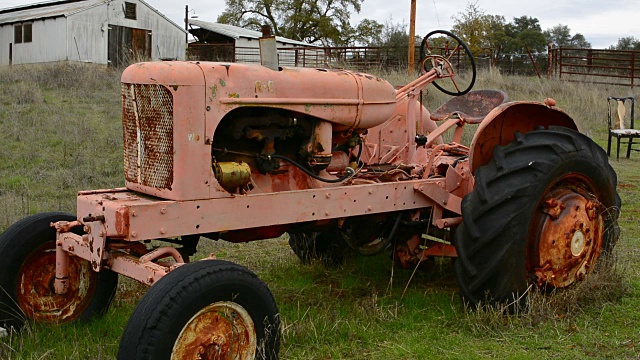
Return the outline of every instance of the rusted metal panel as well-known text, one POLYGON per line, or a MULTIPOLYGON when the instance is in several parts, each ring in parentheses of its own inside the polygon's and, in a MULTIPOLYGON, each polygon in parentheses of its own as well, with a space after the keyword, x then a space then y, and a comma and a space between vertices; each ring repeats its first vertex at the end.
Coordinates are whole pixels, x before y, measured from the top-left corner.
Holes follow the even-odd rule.
POLYGON ((390 118, 395 108, 395 89, 386 81, 374 76, 341 70, 312 69, 302 68, 284 68, 280 71, 273 71, 258 65, 206 63, 199 63, 205 74, 208 90, 217 89, 207 94, 208 103, 214 110, 222 112, 212 125, 208 120, 207 129, 214 129, 222 116, 235 108, 246 106, 278 107, 314 116, 345 128, 368 128, 381 124, 390 118), (269 86, 256 88, 256 82, 269 86))
POLYGON ((221 301, 206 306, 190 319, 178 337, 172 351, 171 357, 175 359, 214 359, 221 360, 252 359, 256 358, 257 339, 255 325, 249 313, 241 306, 234 302, 221 301))
POLYGON ((123 108, 124 160, 125 179, 130 182, 138 183, 144 186, 170 190, 174 180, 173 163, 174 149, 173 142, 174 138, 173 101, 173 95, 169 89, 161 85, 131 84, 122 84, 123 108))
POLYGON ((533 130, 537 127, 560 126, 569 128, 578 131, 577 125, 567 113, 555 107, 536 102, 519 101, 506 103, 497 107, 486 116, 476 131, 470 146, 470 168, 473 174, 477 168, 489 162, 493 157, 493 148, 497 145, 506 145, 515 139, 516 131, 523 134, 533 130))
POLYGON ((135 89, 133 94, 123 91, 123 124, 125 132, 125 150, 126 186, 130 189, 168 199, 185 200, 215 197, 230 196, 218 185, 213 173, 211 161, 211 147, 205 143, 212 138, 205 133, 205 114, 207 110, 205 103, 204 79, 201 69, 194 63, 163 62, 132 65, 123 72, 122 81, 128 89, 135 89), (145 89, 145 96, 133 102, 133 97, 143 93, 141 89, 145 89), (143 139, 143 144, 138 143, 139 139, 143 139))
POLYGON ((27 258, 17 274, 16 302, 27 318, 35 322, 56 323, 67 323, 77 319, 90 302, 96 290, 98 273, 92 271, 88 263, 76 257, 70 257, 67 266, 66 292, 62 294, 56 294, 53 285, 56 274, 56 244, 52 242, 43 245, 33 251, 27 258))
MULTIPOLYGON (((117 233, 115 214, 123 208, 129 209, 129 235, 123 239, 133 241, 202 233, 218 232, 274 225, 324 220, 352 216, 430 207, 435 204, 427 197, 415 197, 414 185, 434 183, 434 180, 413 180, 399 183, 386 183, 268 193, 213 199, 186 201, 170 201, 136 196, 132 193, 121 193, 88 195, 78 196, 78 216, 83 217, 89 214, 104 214, 107 236, 122 237, 127 235, 117 233)), ((448 201, 447 208, 459 210, 459 200, 452 196, 448 201)))
POLYGON ((532 224, 530 239, 537 239, 537 243, 529 244, 533 251, 527 262, 530 270, 536 278, 535 280, 539 286, 549 285, 556 288, 560 288, 568 286, 583 278, 591 270, 599 257, 603 242, 603 230, 604 222, 602 214, 604 210, 593 196, 568 184, 552 191, 542 202, 540 211, 536 212, 532 224))
POLYGON ((479 90, 472 91, 462 96, 454 97, 439 107, 431 113, 431 119, 435 121, 445 120, 457 113, 465 122, 472 124, 480 123, 493 109, 502 104, 508 100, 507 94, 499 90, 479 90))

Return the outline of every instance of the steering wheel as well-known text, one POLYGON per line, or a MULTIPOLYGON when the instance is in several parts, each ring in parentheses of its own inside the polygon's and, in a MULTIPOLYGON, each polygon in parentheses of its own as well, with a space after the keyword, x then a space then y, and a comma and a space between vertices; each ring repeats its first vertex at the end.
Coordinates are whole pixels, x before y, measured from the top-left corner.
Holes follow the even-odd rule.
POLYGON ((421 44, 420 51, 421 60, 420 71, 426 73, 434 69, 438 74, 438 78, 449 78, 453 84, 454 90, 448 90, 434 81, 433 85, 443 93, 454 96, 459 96, 468 93, 472 88, 475 82, 477 70, 474 58, 466 44, 458 37, 450 32, 443 30, 436 30, 427 34, 424 38, 421 44), (456 60, 458 60, 456 64, 459 70, 461 65, 466 62, 471 69, 471 80, 466 88, 461 90, 459 85, 455 78, 457 76, 451 61, 457 54, 456 60), (438 34, 444 35, 454 41, 447 39, 444 48, 440 47, 430 46, 429 41, 432 36, 438 34), (440 51, 440 55, 435 53, 436 49, 440 51), (461 54, 467 57, 460 59, 461 54))

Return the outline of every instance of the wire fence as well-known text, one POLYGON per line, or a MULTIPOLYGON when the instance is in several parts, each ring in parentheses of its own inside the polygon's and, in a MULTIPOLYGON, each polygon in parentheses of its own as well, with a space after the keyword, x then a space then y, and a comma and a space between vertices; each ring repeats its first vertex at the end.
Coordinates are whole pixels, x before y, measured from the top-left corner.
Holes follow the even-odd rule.
MULTIPOLYGON (((607 50, 603 49, 549 48, 547 52, 532 52, 527 49, 523 53, 505 54, 497 54, 491 49, 484 49, 483 52, 474 56, 478 68, 496 67, 504 74, 554 78, 573 81, 596 82, 617 85, 638 86, 640 76, 640 51, 607 50)), ((388 70, 406 70, 408 62, 407 47, 395 46, 393 47, 285 47, 277 48, 280 66, 303 67, 340 68, 357 71, 388 70)), ((190 44, 187 53, 190 60, 252 63, 260 63, 259 48, 237 47, 233 44, 190 44)), ((461 51, 449 59, 456 70, 464 70, 469 64, 461 51)), ((421 65, 418 54, 414 63, 417 71, 421 65)), ((420 54, 417 47, 415 53, 420 54)))

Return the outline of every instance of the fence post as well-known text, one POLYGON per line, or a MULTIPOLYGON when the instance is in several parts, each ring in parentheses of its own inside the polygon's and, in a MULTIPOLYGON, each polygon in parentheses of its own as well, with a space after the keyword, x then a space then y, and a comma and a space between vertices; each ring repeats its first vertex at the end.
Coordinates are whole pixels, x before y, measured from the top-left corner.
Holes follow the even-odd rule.
POLYGON ((532 62, 533 67, 539 79, 541 76, 536 63, 528 46, 526 46, 526 49, 530 59, 532 62))
POLYGON ((635 87, 634 86, 635 70, 635 51, 632 52, 631 61, 631 88, 635 87))
POLYGON ((557 51, 558 53, 558 57, 557 62, 558 60, 557 66, 559 69, 558 74, 559 72, 559 78, 562 79, 562 75, 563 55, 563 48, 561 47, 559 47, 557 51))
POLYGON ((548 64, 547 75, 547 79, 551 79, 552 66, 553 62, 552 43, 549 43, 548 46, 548 64))

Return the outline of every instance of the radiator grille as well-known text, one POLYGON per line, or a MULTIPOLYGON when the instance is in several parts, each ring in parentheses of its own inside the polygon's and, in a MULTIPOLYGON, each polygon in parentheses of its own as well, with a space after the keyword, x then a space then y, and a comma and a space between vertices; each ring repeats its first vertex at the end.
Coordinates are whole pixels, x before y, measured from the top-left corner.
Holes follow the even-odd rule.
POLYGON ((163 85, 128 84, 122 83, 123 109, 124 159, 124 169, 125 177, 128 181, 151 187, 165 189, 171 189, 173 181, 173 100, 172 93, 163 85))

